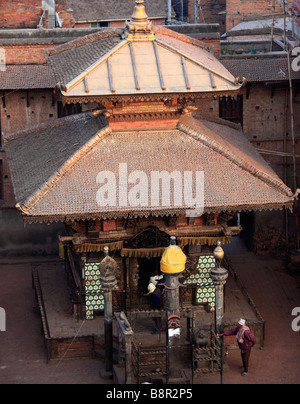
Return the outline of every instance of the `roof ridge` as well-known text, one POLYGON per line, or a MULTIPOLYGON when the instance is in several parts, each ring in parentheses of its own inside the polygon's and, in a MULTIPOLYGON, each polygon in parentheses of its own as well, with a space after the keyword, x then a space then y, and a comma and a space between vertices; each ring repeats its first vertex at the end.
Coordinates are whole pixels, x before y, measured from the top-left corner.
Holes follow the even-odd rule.
POLYGON ((104 28, 96 32, 92 33, 57 46, 49 49, 44 50, 49 54, 47 55, 52 56, 67 51, 73 47, 74 47, 74 45, 78 44, 77 48, 93 42, 99 39, 105 39, 113 37, 119 35, 121 40, 121 34, 122 36, 121 29, 119 28, 104 28))
POLYGON ((93 118, 93 114, 89 111, 86 112, 83 112, 79 114, 72 115, 54 119, 55 120, 50 120, 33 126, 28 129, 23 129, 9 134, 5 134, 4 137, 4 145, 16 139, 18 139, 22 137, 25 137, 33 133, 38 129, 46 129, 46 128, 51 126, 53 128, 58 127, 64 125, 66 121, 76 121, 82 119, 83 119, 84 116, 93 118))
POLYGON ((197 110, 193 113, 193 117, 196 118, 200 118, 198 119, 204 120, 222 125, 228 126, 229 127, 233 129, 241 131, 242 129, 241 124, 235 123, 228 120, 210 115, 206 115, 202 114, 199 110, 197 110))
POLYGON ((270 176, 270 175, 258 169, 253 165, 244 159, 235 155, 231 150, 227 148, 223 148, 218 142, 209 138, 204 134, 199 133, 192 125, 188 125, 192 119, 197 120, 193 117, 189 117, 189 122, 183 117, 179 122, 177 126, 180 130, 189 135, 220 154, 235 164, 239 167, 247 171, 268 185, 270 185, 284 195, 288 196, 292 196, 292 192, 282 181, 278 181, 270 176))
POLYGON ((153 31, 155 34, 158 33, 177 39, 179 39, 183 42, 191 44, 203 49, 207 51, 209 51, 209 45, 197 39, 190 37, 187 36, 183 34, 175 32, 163 26, 153 26, 153 31))
POLYGON ((40 186, 38 190, 28 197, 24 204, 21 207, 20 203, 17 203, 16 208, 20 210, 22 213, 26 213, 35 206, 37 202, 45 196, 56 184, 76 163, 82 158, 97 144, 107 135, 112 132, 109 126, 105 126, 98 131, 94 136, 81 147, 69 158, 64 163, 46 182, 40 186))

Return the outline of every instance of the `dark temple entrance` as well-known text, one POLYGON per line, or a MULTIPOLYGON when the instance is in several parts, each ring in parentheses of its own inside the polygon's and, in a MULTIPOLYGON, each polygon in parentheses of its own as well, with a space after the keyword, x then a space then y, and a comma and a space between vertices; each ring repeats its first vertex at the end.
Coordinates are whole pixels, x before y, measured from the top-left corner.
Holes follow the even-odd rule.
POLYGON ((160 258, 140 258, 138 261, 139 268, 138 269, 139 280, 138 281, 138 290, 140 294, 146 294, 148 293, 148 289, 149 281, 151 276, 158 275, 160 270, 160 259, 162 258, 158 257, 160 258))

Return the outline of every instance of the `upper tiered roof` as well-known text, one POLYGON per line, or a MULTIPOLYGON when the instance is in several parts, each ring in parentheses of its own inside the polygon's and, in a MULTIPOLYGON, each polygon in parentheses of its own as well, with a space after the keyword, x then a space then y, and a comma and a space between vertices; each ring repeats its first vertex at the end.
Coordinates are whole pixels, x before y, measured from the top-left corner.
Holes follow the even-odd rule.
POLYGON ((74 102, 78 96, 91 101, 100 96, 139 96, 145 94, 196 94, 225 93, 237 91, 241 86, 236 79, 208 50, 206 45, 201 42, 173 32, 163 27, 153 27, 147 16, 143 1, 137 1, 131 20, 126 23, 124 29, 107 29, 100 32, 55 48, 49 52, 49 61, 53 74, 60 86, 62 94, 66 101, 74 102))

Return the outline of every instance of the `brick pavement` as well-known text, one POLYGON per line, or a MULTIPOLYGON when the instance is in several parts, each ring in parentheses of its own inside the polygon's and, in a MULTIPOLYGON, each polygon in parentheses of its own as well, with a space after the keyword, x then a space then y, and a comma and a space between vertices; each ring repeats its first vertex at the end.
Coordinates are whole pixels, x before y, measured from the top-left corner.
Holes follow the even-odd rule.
MULTIPOLYGON (((300 277, 288 275, 281 260, 262 257, 257 257, 251 253, 245 253, 240 255, 229 255, 230 261, 266 321, 266 340, 264 350, 254 349, 251 356, 249 376, 241 378, 241 363, 239 350, 230 350, 229 356, 226 360, 227 368, 224 373, 223 384, 267 384, 271 383, 278 384, 300 383, 300 332, 294 332, 291 328, 292 317, 291 312, 294 307, 300 307, 300 277)), ((112 382, 100 378, 99 372, 103 367, 103 361, 96 359, 75 359, 47 364, 41 331, 39 314, 34 311, 35 303, 31 280, 31 263, 34 258, 20 259, 12 259, 9 263, 7 259, 0 260, 0 306, 6 310, 7 318, 7 332, 0 332, 0 384, 107 384, 112 382)), ((196 380, 202 384, 220 384, 220 375, 209 375, 196 380)))
POLYGON ((34 291, 32 287, 32 268, 29 259, 20 259, 8 263, 6 258, 0 266, 0 306, 6 310, 7 321, 6 332, 0 332, 0 384, 106 384, 110 382, 106 379, 101 379, 98 374, 103 367, 102 361, 92 359, 70 360, 63 361, 59 363, 54 361, 49 364, 46 363, 46 354, 42 337, 40 316, 35 310, 35 304, 34 291))
MULTIPOLYGON (((291 312, 294 307, 300 307, 300 276, 293 276, 287 273, 283 260, 266 257, 258 257, 249 252, 238 255, 230 255, 229 260, 242 282, 246 287, 250 295, 266 322, 266 337, 264 350, 253 349, 251 355, 249 373, 247 377, 241 377, 241 360, 239 350, 231 350, 227 359, 228 368, 224 373, 223 384, 298 384, 300 380, 300 332, 294 332, 291 327, 292 319, 291 312)), ((210 383, 215 383, 220 380, 219 376, 201 378, 201 382, 210 383)))

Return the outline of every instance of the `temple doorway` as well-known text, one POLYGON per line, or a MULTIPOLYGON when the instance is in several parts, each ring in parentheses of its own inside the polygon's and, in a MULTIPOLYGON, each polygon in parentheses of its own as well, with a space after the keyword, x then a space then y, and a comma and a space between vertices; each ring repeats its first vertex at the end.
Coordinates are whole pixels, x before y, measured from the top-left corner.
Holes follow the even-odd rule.
POLYGON ((138 290, 140 294, 145 295, 148 293, 148 287, 150 279, 151 276, 158 275, 160 271, 160 262, 161 258, 159 257, 157 258, 140 258, 138 261, 139 268, 138 273, 139 277, 138 284, 138 290))

